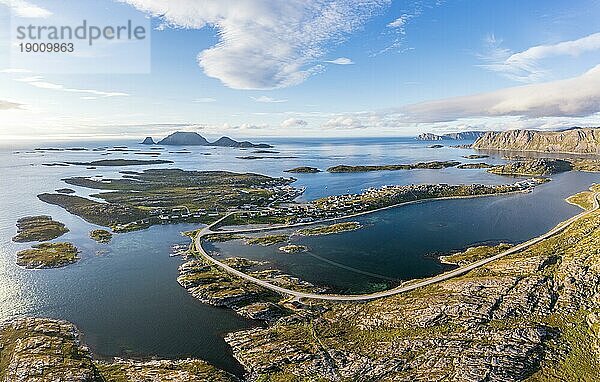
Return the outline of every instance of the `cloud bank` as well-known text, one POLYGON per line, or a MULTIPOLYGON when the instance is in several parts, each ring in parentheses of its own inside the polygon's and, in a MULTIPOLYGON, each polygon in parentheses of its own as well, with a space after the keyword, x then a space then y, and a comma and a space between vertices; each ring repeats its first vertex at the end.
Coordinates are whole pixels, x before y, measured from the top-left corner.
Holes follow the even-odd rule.
POLYGON ((508 88, 483 94, 451 98, 411 105, 400 109, 408 120, 416 122, 437 122, 452 121, 463 118, 480 117, 517 116, 528 118, 555 117, 584 117, 600 112, 600 64, 580 76, 568 79, 543 83, 508 88))
POLYGON ((226 86, 236 89, 267 89, 282 88, 298 84, 323 69, 317 62, 327 51, 328 46, 341 42, 346 36, 359 28, 377 12, 391 3, 391 0, 288 0, 282 1, 260 0, 233 1, 213 0, 118 0, 130 4, 140 10, 160 18, 173 27, 199 29, 209 26, 217 29, 219 40, 218 44, 199 53, 197 58, 206 75, 218 79, 226 86))

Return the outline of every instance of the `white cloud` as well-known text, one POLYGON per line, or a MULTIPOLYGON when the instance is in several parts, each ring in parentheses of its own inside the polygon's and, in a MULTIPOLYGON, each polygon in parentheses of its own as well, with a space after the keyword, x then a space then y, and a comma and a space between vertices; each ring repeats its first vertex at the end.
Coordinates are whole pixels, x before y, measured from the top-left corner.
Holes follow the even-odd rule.
POLYGON ((482 67, 501 74, 510 79, 522 82, 533 82, 541 80, 548 75, 548 71, 540 65, 540 61, 544 59, 559 56, 567 56, 576 57, 585 52, 600 50, 600 33, 595 33, 579 39, 561 42, 556 44, 533 46, 521 52, 514 53, 509 49, 502 47, 502 40, 496 39, 494 35, 488 36, 486 40, 487 48, 487 52, 479 56, 485 63, 482 67))
POLYGON ((237 89, 266 89, 281 88, 299 84, 322 69, 318 62, 332 44, 340 43, 349 33, 357 30, 378 11, 390 4, 392 0, 289 0, 283 1, 261 0, 232 1, 214 0, 181 0, 175 1, 153 0, 119 0, 128 3, 143 11, 165 20, 170 26, 197 29, 208 26, 218 29, 219 43, 198 55, 198 63, 209 77, 217 78, 229 87, 237 89))
POLYGON ((264 96, 256 97, 251 97, 255 102, 264 103, 282 103, 287 102, 287 99, 276 99, 266 96, 262 95, 264 96))
POLYGON ((513 87, 482 94, 458 97, 410 105, 397 110, 404 114, 407 120, 418 122, 436 122, 457 120, 463 118, 477 117, 518 116, 526 118, 559 117, 584 117, 600 112, 600 65, 579 76, 563 80, 513 87))
POLYGON ((303 127, 308 125, 308 124, 305 120, 294 118, 290 118, 285 120, 281 123, 281 127, 286 128, 299 127, 303 127))
POLYGON ((13 102, 6 101, 4 100, 0 100, 0 110, 5 110, 18 109, 23 105, 13 102))
POLYGON ((386 27, 399 29, 401 34, 405 34, 405 27, 409 20, 416 16, 415 14, 403 14, 395 20, 386 25, 388 26, 386 27))
POLYGON ((46 9, 33 4, 23 0, 0 0, 0 4, 4 5, 10 8, 17 16, 25 18, 49 18, 53 13, 46 9))
POLYGON ((218 101, 214 98, 208 97, 204 97, 202 98, 198 98, 193 100, 192 102, 197 103, 212 103, 218 101))
POLYGON ((350 59, 345 57, 341 57, 336 59, 328 61, 324 61, 324 62, 338 65, 350 65, 355 63, 350 59))
POLYGON ((324 123, 321 127, 328 129, 360 129, 368 127, 364 123, 363 119, 359 117, 352 116, 346 115, 340 115, 329 120, 324 123))
MULTIPOLYGON (((49 82, 45 81, 42 76, 34 76, 16 79, 14 80, 26 83, 37 88, 61 91, 66 92, 77 93, 90 94, 90 95, 104 98, 129 96, 129 94, 121 92, 108 92, 90 89, 86 89, 68 88, 63 85, 49 82)), ((91 98, 84 98, 87 99, 93 99, 91 98)))

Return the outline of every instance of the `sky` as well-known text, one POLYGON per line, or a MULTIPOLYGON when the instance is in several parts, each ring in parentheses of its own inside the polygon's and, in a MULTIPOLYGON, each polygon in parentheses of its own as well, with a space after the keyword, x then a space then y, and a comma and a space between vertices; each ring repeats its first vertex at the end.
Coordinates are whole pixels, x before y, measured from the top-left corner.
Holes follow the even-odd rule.
POLYGON ((0 139, 94 138, 161 136, 179 130, 237 137, 296 136, 412 136, 422 132, 442 133, 468 130, 553 129, 576 126, 600 126, 600 0, 491 1, 487 0, 141 0, 0 0, 0 139), (143 45, 102 40, 90 47, 78 46, 74 54, 52 53, 18 54, 14 36, 17 25, 77 25, 84 19, 103 25, 115 25, 129 19, 148 26, 148 36, 143 45))

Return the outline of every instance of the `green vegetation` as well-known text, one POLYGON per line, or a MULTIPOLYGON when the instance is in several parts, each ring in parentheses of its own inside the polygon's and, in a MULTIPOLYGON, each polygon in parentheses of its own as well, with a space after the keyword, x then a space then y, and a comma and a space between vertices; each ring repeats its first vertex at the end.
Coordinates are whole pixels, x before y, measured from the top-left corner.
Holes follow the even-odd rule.
POLYGON ((90 233, 90 238, 96 241, 96 242, 106 244, 110 242, 113 236, 114 235, 110 232, 106 230, 99 229, 97 230, 92 230, 90 233))
POLYGON ((344 222, 340 223, 312 228, 303 229, 298 231, 299 234, 305 236, 315 236, 332 234, 350 231, 357 230, 363 227, 357 222, 344 222))
POLYGON ((278 201, 287 201, 297 196, 297 191, 289 185, 293 180, 282 178, 275 178, 254 174, 241 174, 222 171, 187 171, 175 169, 156 169, 136 173, 128 172, 120 179, 98 179, 90 177, 79 177, 63 179, 68 184, 105 191, 92 196, 105 200, 105 204, 84 197, 56 194, 42 194, 38 196, 42 201, 61 206, 71 213, 81 217, 91 223, 112 228, 117 232, 124 232, 148 227, 154 224, 189 221, 209 223, 221 217, 227 209, 243 205, 266 206, 278 201))
POLYGON ((572 171, 573 167, 571 163, 565 160, 557 159, 533 159, 529 160, 521 160, 494 167, 487 171, 491 173, 502 175, 543 176, 546 176, 568 171, 572 171))
POLYGON ((568 197, 566 200, 568 203, 576 205, 580 207, 585 210, 589 210, 593 208, 594 204, 594 192, 600 192, 600 186, 594 184, 589 191, 584 191, 572 196, 568 197))
POLYGON ((411 170, 416 169, 441 169, 450 167, 454 167, 460 164, 460 162, 452 161, 434 161, 430 162, 423 162, 412 164, 381 165, 357 166, 340 165, 328 168, 327 171, 331 173, 347 173, 360 172, 383 171, 411 170))
POLYGON ((113 160, 100 160, 88 162, 66 162, 72 165, 91 166, 95 166, 100 167, 104 166, 107 167, 134 166, 153 165, 174 163, 173 161, 167 160, 134 160, 117 159, 113 160))
POLYGON ((288 235, 268 235, 260 237, 253 238, 249 238, 246 240, 246 244, 253 245, 269 246, 275 244, 286 242, 290 239, 288 235))
POLYGON ((70 231, 63 223, 54 220, 49 216, 32 216, 22 218, 17 221, 17 235, 12 238, 13 241, 18 243, 37 241, 48 241, 59 237, 70 231))
POLYGON ((474 262, 480 260, 496 255, 511 248, 512 246, 508 244, 503 243, 496 246, 480 246, 468 248, 466 251, 462 252, 455 253, 450 255, 440 256, 440 260, 442 263, 453 264, 461 266, 469 264, 474 262))
POLYGON ((571 160, 571 162, 573 166, 573 170, 587 172, 600 172, 600 161, 596 160, 586 159, 573 159, 575 160, 571 160))
POLYGON ((77 255, 79 251, 75 246, 70 243, 40 243, 42 244, 35 245, 30 249, 24 250, 17 253, 17 264, 27 268, 53 268, 62 267, 74 263, 79 259, 77 255))
MULTIPOLYGON (((244 239, 245 237, 241 235, 236 234, 232 234, 215 233, 204 236, 204 240, 212 242, 226 242, 228 241, 244 239)), ((195 237, 194 233, 191 237, 195 237)))
POLYGON ((149 213, 143 209, 123 204, 109 203, 102 203, 89 199, 77 196, 58 194, 39 194, 38 198, 47 203, 61 206, 70 213, 76 215, 93 224, 109 227, 118 224, 125 224, 134 221, 149 218, 149 213))
POLYGON ((101 362, 96 362, 97 368, 101 374, 104 382, 121 382, 156 381, 191 382, 234 382, 238 379, 230 375, 201 360, 188 359, 177 361, 168 361, 166 360, 150 362, 126 361, 118 361, 113 363, 101 362))
POLYGON ((319 173, 322 171, 317 168, 313 167, 301 166, 303 167, 298 167, 287 170, 285 170, 285 172, 292 173, 319 173))
POLYGON ((462 169, 479 169, 488 168, 492 168, 495 166, 486 163, 480 162, 482 163, 467 163, 457 166, 457 168, 462 169))

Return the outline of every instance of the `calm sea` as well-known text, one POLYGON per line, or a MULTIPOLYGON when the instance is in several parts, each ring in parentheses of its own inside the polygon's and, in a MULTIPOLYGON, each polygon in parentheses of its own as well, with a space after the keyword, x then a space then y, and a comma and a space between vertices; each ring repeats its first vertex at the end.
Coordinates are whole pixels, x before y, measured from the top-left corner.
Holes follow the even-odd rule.
MULTIPOLYGON (((206 306, 191 297, 176 283, 177 271, 182 259, 169 257, 172 245, 189 243, 179 232, 196 228, 192 225, 157 226, 143 231, 116 235, 109 245, 97 244, 88 238, 88 232, 96 227, 56 207, 40 202, 35 195, 67 186, 61 178, 81 175, 115 177, 123 170, 142 170, 146 167, 88 169, 84 166, 46 167, 44 163, 126 158, 152 159, 134 152, 112 152, 108 155, 90 149, 100 147, 127 146, 140 152, 150 152, 149 148, 131 141, 44 143, 42 147, 85 147, 89 151, 33 151, 39 144, 4 145, 0 151, 0 320, 29 315, 67 319, 77 324, 84 334, 84 339, 98 357, 124 356, 145 358, 158 357, 199 357, 234 373, 242 371, 223 340, 224 333, 250 327, 258 323, 243 319, 228 310, 206 306), (73 241, 81 250, 81 261, 65 268, 49 270, 26 270, 15 266, 15 253, 29 245, 11 243, 11 237, 16 233, 15 222, 19 217, 45 213, 66 224, 71 231, 57 240, 73 241)), ((577 208, 564 202, 564 198, 600 181, 598 174, 572 172, 555 176, 553 181, 538 187, 533 193, 497 197, 430 202, 395 209, 360 218, 364 229, 335 235, 306 238, 294 237, 292 241, 309 247, 309 253, 289 255, 278 253, 277 247, 250 247, 236 241, 215 245, 224 256, 243 256, 270 260, 276 267, 312 282, 342 292, 353 293, 380 289, 407 279, 432 275, 447 269, 436 260, 436 255, 481 243, 520 242, 544 232, 559 222, 579 212, 577 208)), ((253 154, 251 149, 187 147, 189 154, 168 153, 182 148, 164 148, 159 158, 174 160, 175 164, 150 167, 252 172, 275 176, 290 176, 284 170, 298 166, 314 166, 322 169, 339 164, 386 164, 436 160, 471 161, 461 157, 473 153, 471 149, 427 148, 430 144, 406 138, 386 139, 315 140, 267 139, 280 154, 253 154), (298 158, 243 160, 235 157, 248 155, 294 156, 298 158)), ((434 183, 513 183, 516 179, 489 174, 483 170, 464 170, 451 168, 440 170, 420 170, 355 174, 295 174, 297 185, 307 187, 303 200, 391 184, 434 183)), ((98 191, 70 186, 82 197, 98 191)), ((502 164, 501 154, 477 161, 502 164)))

